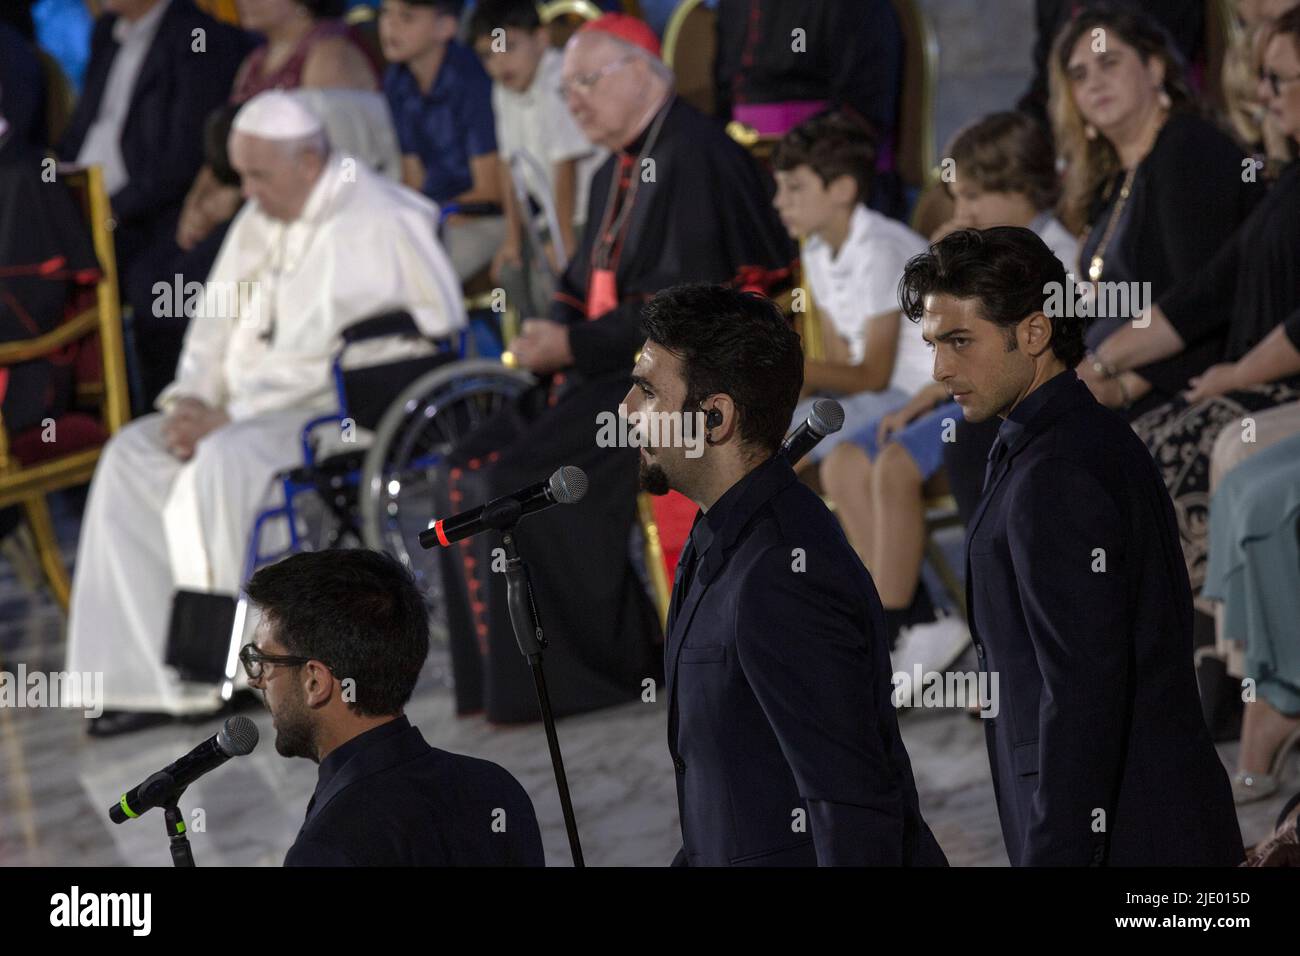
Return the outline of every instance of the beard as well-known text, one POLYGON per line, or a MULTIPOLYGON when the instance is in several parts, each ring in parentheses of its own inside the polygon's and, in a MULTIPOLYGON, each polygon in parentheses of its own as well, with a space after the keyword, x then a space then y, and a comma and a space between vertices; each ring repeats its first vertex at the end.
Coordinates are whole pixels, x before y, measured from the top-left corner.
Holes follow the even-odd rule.
POLYGON ((316 751, 314 740, 314 729, 307 712, 300 699, 292 704, 287 702, 279 714, 273 714, 273 723, 276 731, 275 748, 282 757, 300 757, 315 759, 316 751))
POLYGON ((661 466, 657 464, 652 464, 642 460, 639 466, 639 482, 641 490, 656 496, 663 496, 668 494, 671 488, 668 476, 661 466))

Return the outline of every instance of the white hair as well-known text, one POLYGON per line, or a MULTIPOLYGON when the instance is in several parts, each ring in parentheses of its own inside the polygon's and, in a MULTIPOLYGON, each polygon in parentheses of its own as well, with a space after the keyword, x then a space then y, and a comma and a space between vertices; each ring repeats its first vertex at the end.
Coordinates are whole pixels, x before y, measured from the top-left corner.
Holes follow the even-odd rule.
POLYGON ((659 58, 642 47, 603 31, 587 31, 574 34, 569 42, 574 42, 580 37, 596 37, 609 43, 621 54, 643 61, 654 75, 672 89, 675 84, 675 75, 672 69, 659 58))

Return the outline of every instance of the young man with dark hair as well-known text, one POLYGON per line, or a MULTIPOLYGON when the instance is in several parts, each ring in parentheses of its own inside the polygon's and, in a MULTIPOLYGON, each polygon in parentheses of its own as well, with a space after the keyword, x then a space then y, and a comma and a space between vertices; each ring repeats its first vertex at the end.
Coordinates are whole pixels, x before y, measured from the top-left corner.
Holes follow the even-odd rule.
MULTIPOLYGON (((720 286, 689 284, 656 294, 644 313, 645 341, 624 403, 632 415, 688 415, 705 434, 705 441, 642 448, 641 483, 654 494, 677 489, 700 507, 677 569, 665 648, 669 747, 676 770, 683 843, 676 865, 946 865, 944 855, 920 814, 910 763, 897 728, 882 610, 870 577, 819 497, 797 479, 789 461, 777 453, 803 382, 803 359, 798 337, 770 299, 720 286)), ((656 425, 646 432, 650 439, 686 431, 656 425)))
POLYGON ((1002 418, 989 460, 984 492, 967 533, 966 577, 971 628, 982 670, 999 675, 997 714, 985 727, 1004 840, 1012 865, 1236 865, 1244 855, 1228 782, 1202 718, 1192 663, 1191 594, 1170 498, 1145 447, 1125 421, 1099 404, 1072 369, 1084 355, 1083 320, 1060 306, 1067 291, 1065 268, 1041 238, 1023 227, 956 231, 909 264, 899 291, 903 307, 935 349, 934 372, 971 422, 1002 418))
MULTIPOLYGON (((389 103, 402 156, 404 184, 419 191, 440 205, 500 204, 502 199, 490 80, 474 53, 456 40, 464 0, 383 0, 379 20, 379 33, 384 56, 389 63, 382 86, 389 103)), ((443 222, 442 238, 458 276, 463 282, 488 266, 504 235, 505 221, 501 215, 456 215, 443 222)))
POLYGON ((284 757, 305 757, 320 764, 319 780, 302 828, 285 858, 285 865, 345 866, 362 865, 544 865, 539 829, 529 796, 508 772, 492 763, 431 748, 403 714, 427 656, 429 639, 426 607, 410 572, 383 553, 361 550, 330 550, 296 555, 258 571, 246 586, 249 599, 262 612, 254 640, 239 655, 254 688, 263 691, 276 733, 275 748, 284 757))

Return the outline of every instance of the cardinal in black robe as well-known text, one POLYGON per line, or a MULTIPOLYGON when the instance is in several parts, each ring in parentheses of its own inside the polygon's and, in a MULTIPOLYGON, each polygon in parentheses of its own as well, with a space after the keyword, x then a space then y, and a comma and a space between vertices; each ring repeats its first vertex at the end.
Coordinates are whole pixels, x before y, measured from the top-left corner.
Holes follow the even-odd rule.
MULTIPOLYGON (((591 486, 581 502, 528 515, 518 525, 517 548, 529 567, 535 604, 549 646, 543 655, 546 679, 555 715, 578 713, 643 698, 662 683, 662 632, 656 609, 636 565, 633 530, 637 512, 638 449, 597 445, 602 412, 616 414, 643 338, 640 310, 659 289, 685 282, 708 280, 771 293, 788 284, 796 252, 771 207, 771 181, 754 160, 712 120, 674 96, 665 83, 658 101, 646 101, 646 122, 632 140, 616 150, 593 177, 584 236, 560 280, 548 317, 527 323, 515 347, 524 366, 533 343, 563 329, 572 362, 549 373, 505 413, 478 430, 449 457, 450 511, 463 511, 546 478, 564 464, 583 468, 591 486)), ((539 713, 532 677, 510 624, 498 532, 486 532, 444 550, 443 570, 458 713, 484 712, 494 723, 536 720, 539 713)), ((633 43, 657 53, 657 42, 632 24, 633 43)), ((603 20, 621 30, 631 18, 609 15, 586 26, 599 31, 603 20)))

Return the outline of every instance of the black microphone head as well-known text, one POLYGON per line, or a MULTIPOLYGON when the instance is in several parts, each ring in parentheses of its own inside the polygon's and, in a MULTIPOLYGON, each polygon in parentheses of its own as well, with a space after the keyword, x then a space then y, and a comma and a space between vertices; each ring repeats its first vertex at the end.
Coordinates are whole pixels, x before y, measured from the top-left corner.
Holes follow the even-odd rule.
POLYGON ((227 719, 217 735, 217 746, 230 757, 248 755, 256 746, 259 741, 259 732, 255 723, 246 716, 234 716, 227 719))
POLYGON ((844 418, 844 411, 840 403, 832 399, 823 399, 816 400, 808 418, 809 425, 817 434, 823 437, 839 431, 843 424, 844 418))
POLYGON ((574 466, 563 466, 554 472, 548 481, 549 490, 554 501, 561 504, 571 504, 580 501, 585 495, 588 489, 588 479, 585 473, 581 468, 574 466))

